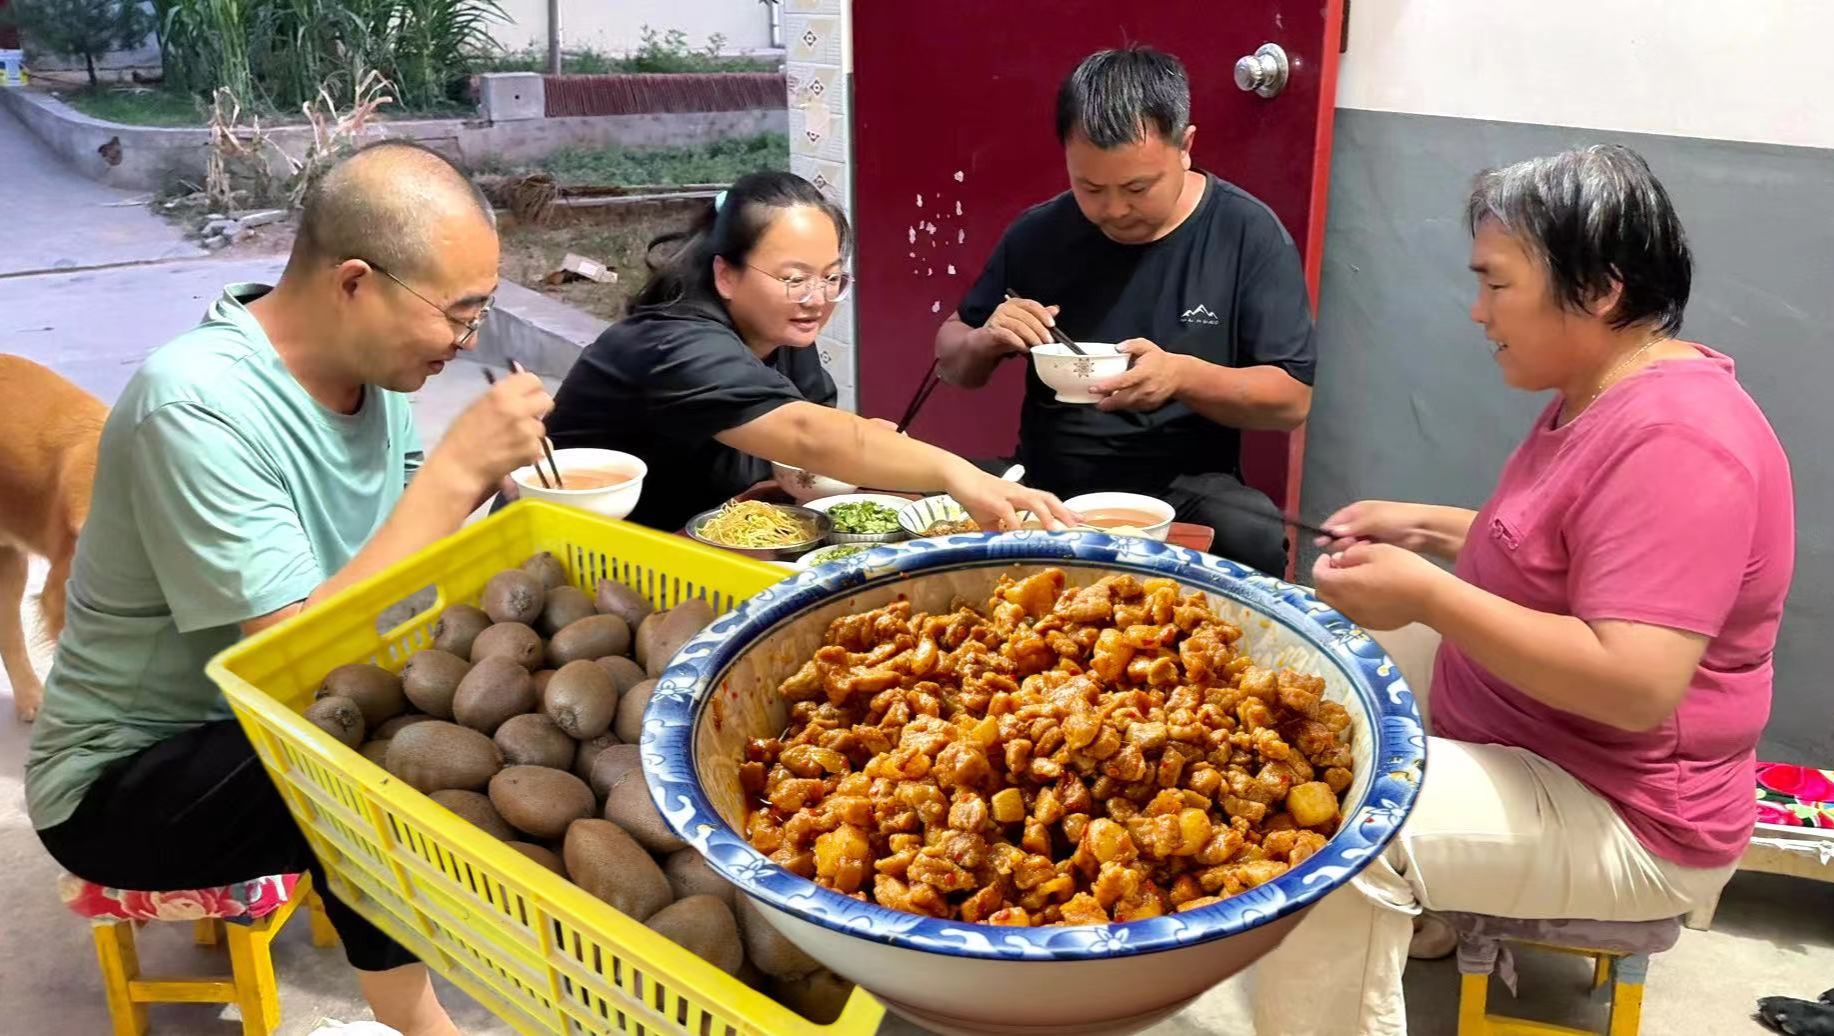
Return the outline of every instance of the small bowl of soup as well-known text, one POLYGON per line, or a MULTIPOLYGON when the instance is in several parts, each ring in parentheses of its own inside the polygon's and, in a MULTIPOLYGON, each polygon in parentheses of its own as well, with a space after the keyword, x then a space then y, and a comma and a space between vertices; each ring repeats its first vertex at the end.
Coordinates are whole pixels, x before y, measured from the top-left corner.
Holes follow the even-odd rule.
POLYGON ((1081 527, 1116 535, 1130 535, 1165 541, 1176 514, 1174 508, 1165 502, 1145 495, 1121 492, 1100 492, 1081 495, 1065 501, 1065 506, 1082 517, 1081 527))
POLYGON ((648 466, 639 457, 619 451, 593 448, 568 448, 554 451, 554 457, 564 488, 543 486, 541 474, 553 478, 544 460, 539 475, 534 467, 524 467, 511 474, 522 496, 568 505, 610 518, 622 519, 628 516, 639 501, 648 466))
POLYGON ((1123 373, 1129 368, 1130 357, 1111 343, 1079 343, 1082 354, 1077 354, 1061 343, 1052 342, 1033 347, 1030 352, 1034 368, 1042 381, 1054 391, 1056 402, 1083 405, 1099 403, 1101 397, 1091 391, 1092 385, 1123 373))

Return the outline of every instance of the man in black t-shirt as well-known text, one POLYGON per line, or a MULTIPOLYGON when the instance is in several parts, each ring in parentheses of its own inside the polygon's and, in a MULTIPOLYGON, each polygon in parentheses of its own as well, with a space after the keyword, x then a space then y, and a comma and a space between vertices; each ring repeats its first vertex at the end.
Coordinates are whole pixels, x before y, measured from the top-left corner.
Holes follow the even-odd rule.
POLYGON ((984 386, 999 363, 1052 340, 1047 326, 1056 323, 1074 340, 1119 343, 1133 359, 1127 372, 1095 385, 1099 406, 1059 403, 1029 365, 1018 450, 1029 483, 1063 497, 1108 489, 1159 496, 1178 509, 1179 519, 1213 527, 1214 552, 1274 574, 1284 571, 1285 543, 1278 510, 1266 496, 1240 483, 1240 429, 1294 429, 1308 416, 1315 360, 1313 329, 1302 265, 1292 239, 1268 207, 1233 185, 1192 167, 1189 85, 1179 60, 1147 47, 1092 54, 1064 81, 1058 96, 1057 129, 1065 148, 1071 190, 1022 214, 1005 233, 978 279, 935 338, 940 374, 953 385, 984 386))

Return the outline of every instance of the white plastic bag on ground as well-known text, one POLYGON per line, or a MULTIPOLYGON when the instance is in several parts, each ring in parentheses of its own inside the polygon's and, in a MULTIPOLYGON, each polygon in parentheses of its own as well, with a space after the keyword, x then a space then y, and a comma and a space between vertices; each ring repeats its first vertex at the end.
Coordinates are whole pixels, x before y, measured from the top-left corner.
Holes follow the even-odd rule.
POLYGON ((397 1030, 374 1021, 364 1021, 345 1023, 326 1018, 309 1036, 402 1036, 397 1030))

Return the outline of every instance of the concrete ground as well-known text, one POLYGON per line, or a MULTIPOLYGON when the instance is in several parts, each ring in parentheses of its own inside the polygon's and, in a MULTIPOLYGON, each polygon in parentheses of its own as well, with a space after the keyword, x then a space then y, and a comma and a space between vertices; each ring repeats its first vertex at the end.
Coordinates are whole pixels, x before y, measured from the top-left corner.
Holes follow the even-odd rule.
MULTIPOLYGON (((10 171, 0 199, 7 244, 0 252, 0 349, 37 359, 111 402, 147 352, 191 324, 225 283, 275 277, 280 257, 204 258, 177 233, 120 194, 62 172, 9 115, 0 112, 0 167, 10 171)), ((1650 1035, 1762 1033, 1750 1014, 1756 997, 1777 994, 1810 997, 1834 985, 1834 885, 1747 874, 1732 882, 1711 933, 1686 932, 1677 948, 1656 960, 1648 988, 1642 1032, 1650 1035)), ((11 719, 11 688, 0 678, 0 939, 0 1031, 82 1036, 110 1031, 87 927, 64 911, 54 892, 58 869, 38 844, 24 813, 20 777, 30 730, 11 719)), ((355 1020, 368 1016, 340 953, 311 948, 304 924, 294 924, 275 944, 283 1005, 282 1036, 305 1036, 327 1019, 355 1020)), ((1587 999, 1587 968, 1575 959, 1524 953, 1518 1003, 1498 988, 1492 1006, 1563 1024, 1603 1024, 1602 1008, 1587 999)), ((1457 974, 1450 961, 1411 966, 1407 979, 1410 1027, 1417 1036, 1449 1036, 1456 1031, 1457 974)), ((1154 1036, 1215 1036, 1250 1033, 1243 978, 1224 983, 1182 1013, 1152 1030, 1154 1036)), ((223 952, 195 948, 184 925, 152 925, 141 935, 141 960, 148 973, 227 971, 223 952)), ((432 381, 414 402, 429 447, 484 381, 463 361, 432 381)), ((239 1031, 232 1008, 198 1005, 153 1008, 153 1032, 228 1035, 239 1031)), ((506 1035, 511 1031, 449 985, 441 993, 465 1033, 506 1035)), ((884 1033, 911 1036, 922 1031, 892 1020, 884 1033)), ((1320 983, 1343 978, 1321 972, 1320 983)))

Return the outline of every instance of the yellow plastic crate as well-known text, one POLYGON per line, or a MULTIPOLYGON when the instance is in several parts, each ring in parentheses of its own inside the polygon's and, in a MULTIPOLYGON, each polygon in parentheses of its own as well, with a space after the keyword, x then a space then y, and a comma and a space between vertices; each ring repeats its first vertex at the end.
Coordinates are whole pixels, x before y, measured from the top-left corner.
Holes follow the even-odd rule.
POLYGON ((563 560, 577 586, 590 593, 602 577, 629 584, 661 609, 704 596, 719 614, 782 577, 782 569, 668 535, 547 503, 525 500, 221 653, 207 666, 323 863, 335 894, 518 1030, 527 1034, 679 1034, 683 1036, 863 1036, 877 1030, 884 1008, 858 989, 839 1020, 821 1027, 684 950, 448 812, 300 717, 326 672, 341 664, 369 661, 397 672, 412 653, 428 645, 438 612, 451 603, 476 603, 489 576, 545 549, 563 560), (389 629, 377 629, 382 616, 399 614, 403 600, 430 590, 435 598, 417 614, 389 629))

